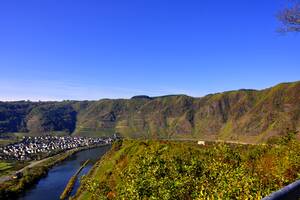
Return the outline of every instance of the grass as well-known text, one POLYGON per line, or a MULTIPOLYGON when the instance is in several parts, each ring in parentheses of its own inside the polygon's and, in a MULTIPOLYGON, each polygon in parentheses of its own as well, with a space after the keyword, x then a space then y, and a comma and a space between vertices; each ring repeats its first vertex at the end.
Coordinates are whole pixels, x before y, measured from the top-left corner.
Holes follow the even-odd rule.
MULTIPOLYGON (((3 146, 5 146, 16 142, 20 141, 20 138, 15 136, 9 136, 11 137, 6 137, 0 138, 0 147, 3 146)), ((3 134, 0 134, 1 137, 3 134)))
POLYGON ((0 161, 0 177, 3 176, 11 175, 14 172, 21 169, 27 165, 28 165, 28 162, 22 162, 14 161, 10 162, 4 161, 0 161))
POLYGON ((0 174, 4 171, 5 171, 12 168, 13 167, 11 163, 5 162, 0 162, 0 174))

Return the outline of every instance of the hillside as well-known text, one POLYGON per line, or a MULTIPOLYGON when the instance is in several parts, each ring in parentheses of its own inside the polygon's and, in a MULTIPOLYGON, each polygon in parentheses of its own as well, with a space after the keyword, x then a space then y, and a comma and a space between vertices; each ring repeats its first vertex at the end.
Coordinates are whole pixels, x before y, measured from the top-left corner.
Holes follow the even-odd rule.
POLYGON ((52 102, 30 102, 26 101, 14 102, 0 102, 0 133, 15 132, 21 132, 33 134, 42 134, 56 132, 78 135, 103 136, 117 132, 126 137, 139 138, 192 138, 234 140, 253 142, 265 141, 269 137, 284 134, 287 129, 295 130, 300 128, 300 81, 291 83, 283 83, 264 90, 242 90, 213 94, 199 98, 195 98, 183 95, 177 95, 157 97, 137 96, 130 99, 105 99, 97 101, 74 101, 52 102))
POLYGON ((208 144, 204 146, 198 145, 194 142, 183 142, 128 140, 120 141, 114 145, 110 151, 96 163, 90 172, 81 182, 81 186, 76 195, 73 199, 83 200, 88 199, 185 199, 189 200, 194 199, 260 199, 285 186, 299 179, 299 154, 300 145, 298 141, 284 137, 275 145, 242 145, 208 144))

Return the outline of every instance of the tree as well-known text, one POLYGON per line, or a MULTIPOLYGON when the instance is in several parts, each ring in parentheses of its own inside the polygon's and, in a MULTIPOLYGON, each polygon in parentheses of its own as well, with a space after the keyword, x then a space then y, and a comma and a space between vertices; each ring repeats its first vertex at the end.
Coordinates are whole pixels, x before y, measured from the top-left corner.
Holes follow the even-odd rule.
POLYGON ((283 26, 280 29, 281 32, 300 32, 300 1, 298 0, 291 0, 288 4, 284 9, 280 11, 278 17, 280 21, 281 21, 283 26))

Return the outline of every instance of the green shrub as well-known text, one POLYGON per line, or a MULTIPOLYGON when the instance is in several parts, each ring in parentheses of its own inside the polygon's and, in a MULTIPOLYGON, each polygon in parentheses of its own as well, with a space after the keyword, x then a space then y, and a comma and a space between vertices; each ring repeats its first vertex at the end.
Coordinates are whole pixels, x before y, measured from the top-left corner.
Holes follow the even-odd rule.
POLYGON ((216 144, 205 146, 200 146, 190 143, 147 141, 125 141, 114 148, 98 163, 94 173, 86 177, 80 191, 88 191, 84 196, 88 199, 92 198, 99 199, 163 199, 167 200, 172 199, 260 199, 296 180, 300 175, 300 143, 288 136, 282 138, 280 143, 275 145, 238 145, 216 144))

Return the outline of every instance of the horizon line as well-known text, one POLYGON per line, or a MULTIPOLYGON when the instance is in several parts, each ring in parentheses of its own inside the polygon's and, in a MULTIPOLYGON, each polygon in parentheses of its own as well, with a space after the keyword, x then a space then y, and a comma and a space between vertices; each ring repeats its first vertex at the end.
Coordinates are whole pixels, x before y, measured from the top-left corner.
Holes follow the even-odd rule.
POLYGON ((157 98, 161 98, 173 96, 185 96, 193 98, 202 98, 211 95, 219 94, 223 93, 227 93, 237 91, 261 91, 275 87, 282 84, 289 84, 296 83, 300 82, 300 80, 296 80, 298 81, 282 82, 281 82, 272 86, 260 89, 240 88, 241 89, 223 91, 219 92, 209 93, 202 96, 194 96, 186 94, 170 94, 154 96, 144 95, 146 94, 140 94, 129 97, 106 98, 92 99, 56 99, 50 100, 52 99, 46 100, 33 100, 29 99, 9 100, 4 100, 0 99, 0 102, 31 102, 35 103, 42 102, 59 102, 72 101, 76 102, 85 101, 92 101, 111 100, 129 100, 135 98, 142 97, 154 99, 157 98))

